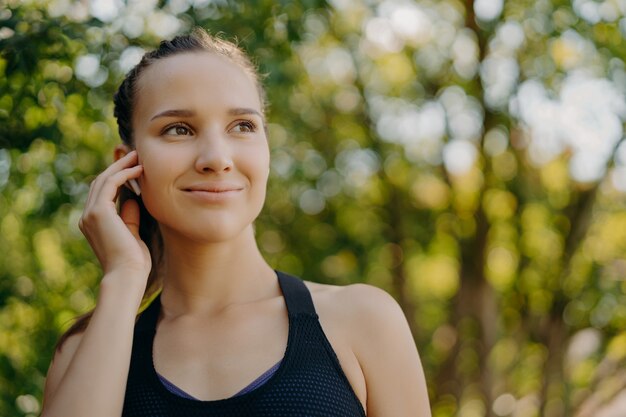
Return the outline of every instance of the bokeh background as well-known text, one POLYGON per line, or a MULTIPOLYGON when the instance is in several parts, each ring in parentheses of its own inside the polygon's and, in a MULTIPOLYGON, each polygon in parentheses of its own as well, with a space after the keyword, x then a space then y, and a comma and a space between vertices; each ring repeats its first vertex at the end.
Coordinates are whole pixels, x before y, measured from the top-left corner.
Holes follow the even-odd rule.
POLYGON ((364 282, 386 289, 401 303, 412 329, 425 367, 434 417, 626 416, 626 198, 626 147, 623 143, 626 114, 626 0, 352 0, 256 1, 202 0, 140 1, 0 0, 0 416, 35 416, 40 412, 43 382, 56 340, 76 315, 92 308, 101 272, 77 226, 90 181, 112 160, 112 148, 119 141, 112 113, 112 95, 123 76, 157 41, 199 26, 237 38, 267 76, 272 167, 266 206, 257 224, 258 243, 273 266, 314 281, 336 284, 364 282))

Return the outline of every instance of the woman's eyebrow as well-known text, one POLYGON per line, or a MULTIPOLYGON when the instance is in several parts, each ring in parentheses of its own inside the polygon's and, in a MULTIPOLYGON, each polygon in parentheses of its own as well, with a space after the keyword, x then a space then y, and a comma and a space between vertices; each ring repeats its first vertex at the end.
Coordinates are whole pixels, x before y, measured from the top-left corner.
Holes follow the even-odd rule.
POLYGON ((233 116, 249 114, 253 114, 257 115, 261 118, 263 119, 263 115, 258 111, 254 109, 250 108, 231 108, 233 109, 229 109, 228 114, 233 116))
POLYGON ((161 117, 191 117, 195 116, 195 112, 191 110, 181 109, 173 109, 171 110, 166 110, 157 114, 150 119, 151 121, 161 117))
MULTIPOLYGON (((194 111, 185 109, 172 109, 163 111, 157 114, 150 119, 151 121, 162 117, 193 117, 197 114, 194 111)), ((233 108, 228 110, 228 114, 233 116, 249 114, 254 114, 262 118, 264 117, 259 111, 252 108, 233 108)))

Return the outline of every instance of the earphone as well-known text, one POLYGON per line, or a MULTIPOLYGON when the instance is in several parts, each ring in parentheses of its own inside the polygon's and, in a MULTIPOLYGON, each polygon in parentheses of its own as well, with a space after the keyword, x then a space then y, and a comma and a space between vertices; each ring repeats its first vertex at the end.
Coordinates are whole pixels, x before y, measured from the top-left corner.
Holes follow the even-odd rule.
POLYGON ((129 179, 125 185, 127 185, 138 197, 141 193, 141 190, 139 185, 137 181, 134 179, 129 179))

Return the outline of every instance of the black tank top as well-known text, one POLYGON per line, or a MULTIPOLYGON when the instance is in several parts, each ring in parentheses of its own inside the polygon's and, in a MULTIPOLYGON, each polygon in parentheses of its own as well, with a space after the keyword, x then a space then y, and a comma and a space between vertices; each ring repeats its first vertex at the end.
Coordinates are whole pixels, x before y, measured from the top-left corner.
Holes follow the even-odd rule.
POLYGON ((288 342, 284 357, 278 370, 265 384, 243 395, 220 400, 202 401, 183 398, 167 390, 159 380, 152 359, 152 349, 160 307, 160 300, 158 296, 141 315, 135 326, 132 352, 122 417, 320 417, 366 417, 363 408, 342 370, 337 357, 321 327, 309 292, 301 279, 277 271, 278 280, 287 306, 289 321, 288 342))

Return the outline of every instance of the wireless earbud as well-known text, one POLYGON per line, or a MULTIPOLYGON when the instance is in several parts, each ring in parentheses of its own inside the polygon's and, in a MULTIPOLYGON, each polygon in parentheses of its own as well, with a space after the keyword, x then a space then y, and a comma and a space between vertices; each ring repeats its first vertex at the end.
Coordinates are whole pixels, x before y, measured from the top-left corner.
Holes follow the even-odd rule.
POLYGON ((141 190, 139 185, 137 181, 134 179, 129 179, 125 185, 127 185, 138 197, 141 193, 141 190))

